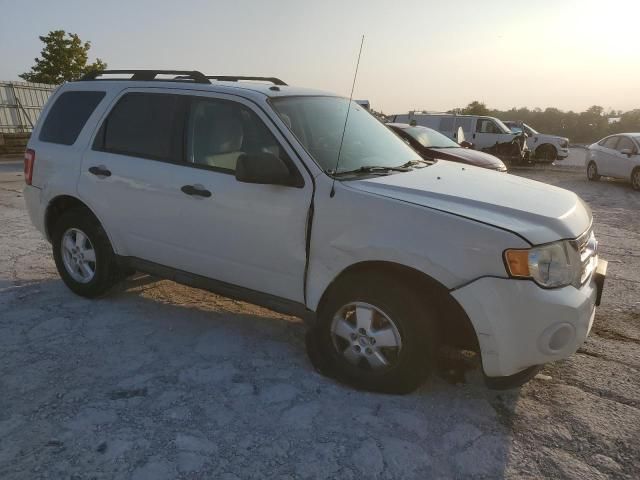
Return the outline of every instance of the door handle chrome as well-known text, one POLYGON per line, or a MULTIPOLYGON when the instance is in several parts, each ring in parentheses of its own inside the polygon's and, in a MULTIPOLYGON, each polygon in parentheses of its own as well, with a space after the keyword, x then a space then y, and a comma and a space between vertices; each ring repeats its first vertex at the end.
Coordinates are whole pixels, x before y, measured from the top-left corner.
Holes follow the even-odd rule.
POLYGON ((111 176, 111 171, 102 166, 94 166, 89 168, 89 172, 99 177, 107 177, 111 176))
POLYGON ((186 194, 192 196, 199 196, 207 198, 212 196, 211 191, 192 185, 186 185, 181 187, 181 191, 186 194))

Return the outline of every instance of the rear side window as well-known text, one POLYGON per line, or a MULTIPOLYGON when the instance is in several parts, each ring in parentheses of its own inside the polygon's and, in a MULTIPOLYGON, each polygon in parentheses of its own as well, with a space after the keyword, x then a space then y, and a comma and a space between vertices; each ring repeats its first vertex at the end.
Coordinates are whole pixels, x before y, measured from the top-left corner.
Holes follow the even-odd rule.
POLYGON ((130 93, 123 96, 112 110, 102 126, 94 145, 96 149, 114 153, 166 161, 182 162, 183 127, 186 101, 183 96, 167 94, 141 93, 130 93))
POLYGON ((67 145, 72 145, 76 140, 87 120, 105 95, 105 92, 95 91, 73 91, 63 93, 58 97, 48 114, 40 131, 39 140, 45 142, 67 145))

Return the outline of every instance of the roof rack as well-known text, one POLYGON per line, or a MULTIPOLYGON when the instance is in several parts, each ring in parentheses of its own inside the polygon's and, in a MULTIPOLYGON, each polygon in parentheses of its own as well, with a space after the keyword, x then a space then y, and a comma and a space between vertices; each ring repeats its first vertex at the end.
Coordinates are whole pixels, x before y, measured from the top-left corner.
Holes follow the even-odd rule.
POLYGON ((284 86, 288 86, 285 82, 278 78, 274 77, 243 76, 206 76, 207 79, 212 79, 220 81, 238 82, 239 81, 261 81, 270 82, 275 85, 284 86))
MULTIPOLYGON (((198 71, 180 70, 98 70, 86 74, 79 80, 83 81, 100 80, 98 77, 115 74, 120 75, 131 74, 130 78, 124 80, 143 81, 150 81, 155 80, 157 75, 177 75, 173 79, 156 79, 161 81, 181 81, 190 80, 196 83, 211 84, 210 80, 205 75, 198 71)), ((124 79, 110 79, 113 80, 122 80, 124 79)))

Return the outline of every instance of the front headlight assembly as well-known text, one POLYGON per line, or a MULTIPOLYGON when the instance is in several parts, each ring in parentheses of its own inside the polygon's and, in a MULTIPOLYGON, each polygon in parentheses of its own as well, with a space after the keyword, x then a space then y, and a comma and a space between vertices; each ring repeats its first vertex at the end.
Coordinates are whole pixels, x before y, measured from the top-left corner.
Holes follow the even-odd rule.
POLYGON ((528 249, 509 249, 504 252, 504 259, 507 270, 511 277, 532 279, 540 286, 546 288, 555 288, 569 285, 580 286, 582 271, 581 255, 570 241, 559 241, 553 243, 528 249))

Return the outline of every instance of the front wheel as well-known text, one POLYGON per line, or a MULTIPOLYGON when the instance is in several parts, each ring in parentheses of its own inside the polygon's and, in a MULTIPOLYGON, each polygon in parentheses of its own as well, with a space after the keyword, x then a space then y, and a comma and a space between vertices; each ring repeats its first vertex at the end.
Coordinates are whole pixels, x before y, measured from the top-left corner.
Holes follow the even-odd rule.
POLYGON ((640 168, 637 168, 632 172, 631 177, 631 185, 634 190, 639 191, 640 191, 640 168))
POLYGON ((596 181, 600 180, 601 176, 598 173, 597 166, 595 162, 591 161, 588 165, 587 170, 587 174, 588 180, 592 181, 596 181))
POLYGON ((99 296, 107 292, 121 277, 109 239, 97 219, 88 211, 84 209, 73 209, 62 214, 53 228, 52 236, 53 254, 57 269, 62 279, 69 289, 81 296, 92 298, 99 296))
POLYGON ((537 160, 546 163, 551 163, 557 159, 557 151, 553 145, 548 144, 539 147, 535 152, 535 156, 537 160))
POLYGON ((408 287, 385 281, 389 279, 367 275, 341 284, 331 289, 327 301, 319 308, 317 325, 309 332, 308 342, 309 354, 315 366, 324 365, 319 370, 343 382, 365 390, 389 393, 407 393, 416 389, 429 375, 436 343, 432 312, 427 303, 408 287))

